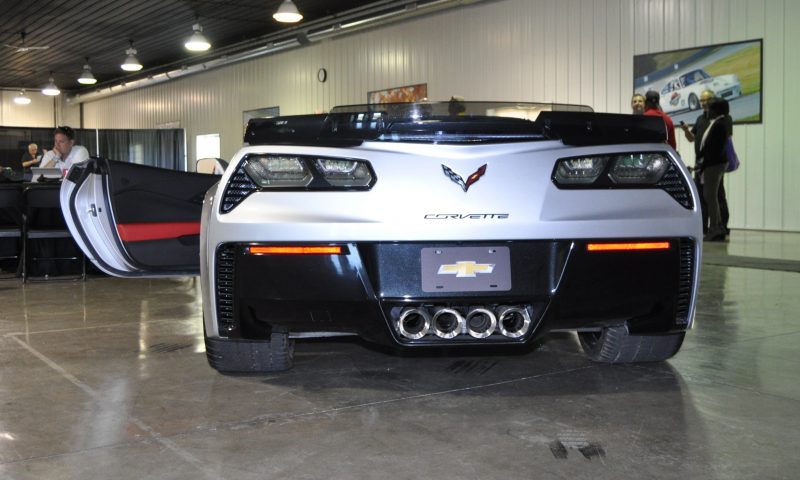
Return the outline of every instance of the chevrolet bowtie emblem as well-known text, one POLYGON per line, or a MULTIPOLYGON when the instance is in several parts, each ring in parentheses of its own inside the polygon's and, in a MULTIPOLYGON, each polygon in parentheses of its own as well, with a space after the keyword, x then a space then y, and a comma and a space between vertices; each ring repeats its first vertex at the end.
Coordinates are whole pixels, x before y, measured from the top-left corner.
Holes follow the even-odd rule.
POLYGON ((490 274, 494 271, 495 264, 479 264, 474 261, 459 261, 454 264, 444 264, 439 267, 438 274, 453 274, 457 277, 476 277, 478 273, 483 273, 490 274))
POLYGON ((470 186, 479 180, 485 173, 487 168, 487 164, 482 165, 479 169, 467 177, 466 181, 459 175, 455 173, 452 169, 443 164, 442 165, 443 171, 451 180, 460 186, 466 193, 470 186))

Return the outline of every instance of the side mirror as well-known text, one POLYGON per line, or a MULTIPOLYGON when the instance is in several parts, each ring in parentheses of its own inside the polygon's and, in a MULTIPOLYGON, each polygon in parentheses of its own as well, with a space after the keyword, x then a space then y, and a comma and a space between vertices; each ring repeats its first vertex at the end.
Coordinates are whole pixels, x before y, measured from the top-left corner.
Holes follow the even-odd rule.
POLYGON ((204 158, 196 160, 196 172, 206 174, 222 175, 227 167, 229 163, 222 159, 216 158, 204 158))

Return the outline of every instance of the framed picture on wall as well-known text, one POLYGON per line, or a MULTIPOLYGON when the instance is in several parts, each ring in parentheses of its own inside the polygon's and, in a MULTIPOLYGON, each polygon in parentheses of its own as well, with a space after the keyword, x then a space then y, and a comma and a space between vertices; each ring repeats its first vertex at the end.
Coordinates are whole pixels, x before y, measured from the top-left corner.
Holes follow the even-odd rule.
POLYGON ((659 92, 662 110, 670 116, 676 124, 682 121, 692 125, 701 111, 699 96, 705 90, 712 90, 716 96, 729 100, 730 113, 735 123, 762 123, 763 47, 762 39, 751 40, 646 54, 634 56, 634 92, 643 94, 650 89, 659 92))
POLYGON ((391 88, 383 90, 372 91, 368 92, 368 104, 401 103, 407 103, 420 101, 427 98, 427 83, 418 84, 391 88))

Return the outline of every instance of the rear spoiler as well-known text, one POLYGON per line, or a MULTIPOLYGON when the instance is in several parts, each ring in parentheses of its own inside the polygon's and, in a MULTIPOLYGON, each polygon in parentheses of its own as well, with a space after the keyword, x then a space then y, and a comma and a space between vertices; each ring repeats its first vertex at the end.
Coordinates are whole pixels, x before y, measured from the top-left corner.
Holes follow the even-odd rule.
POLYGON ((335 112, 328 114, 302 115, 249 120, 243 142, 252 145, 357 146, 366 141, 463 144, 464 143, 504 143, 526 141, 560 140, 567 145, 579 146, 638 143, 663 143, 666 139, 666 126, 661 118, 648 116, 571 111, 542 111, 535 121, 508 117, 476 116, 433 116, 419 119, 388 117, 377 110, 364 112, 335 112))
POLYGON ((640 143, 664 143, 667 138, 666 125, 662 118, 653 116, 583 112, 566 112, 552 111, 540 113, 535 122, 548 139, 561 140, 564 144, 576 146, 619 144, 640 143))

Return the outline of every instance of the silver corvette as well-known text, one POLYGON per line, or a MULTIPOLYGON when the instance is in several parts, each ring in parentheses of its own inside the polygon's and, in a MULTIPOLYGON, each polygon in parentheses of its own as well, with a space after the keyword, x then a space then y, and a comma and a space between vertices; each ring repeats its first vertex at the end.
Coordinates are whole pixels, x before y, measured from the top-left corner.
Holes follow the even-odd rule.
POLYGON ((454 102, 340 107, 327 114, 251 120, 242 147, 221 176, 171 171, 97 158, 73 167, 61 187, 62 210, 78 244, 102 271, 121 277, 201 275, 207 358, 221 372, 265 372, 291 368, 296 338, 356 334, 370 341, 403 348, 525 345, 552 331, 576 331, 589 358, 608 363, 662 361, 676 354, 693 320, 703 234, 696 190, 682 161, 666 143, 663 122, 653 117, 593 113, 586 107, 546 104, 454 102))

